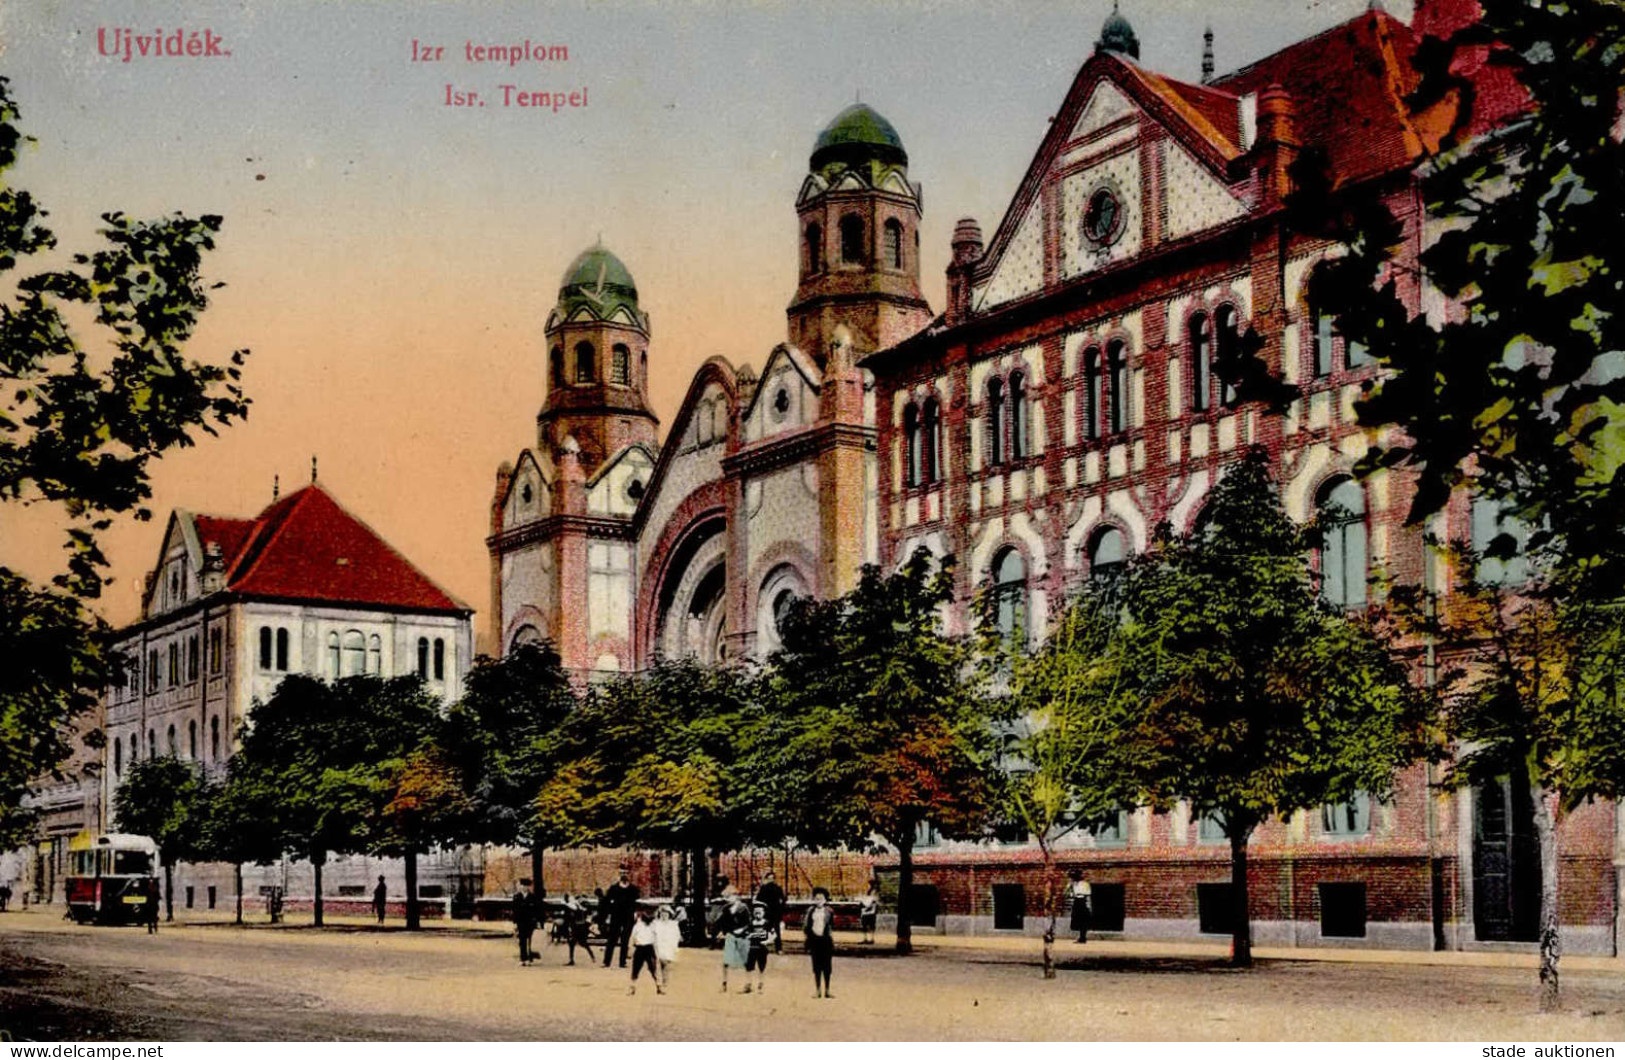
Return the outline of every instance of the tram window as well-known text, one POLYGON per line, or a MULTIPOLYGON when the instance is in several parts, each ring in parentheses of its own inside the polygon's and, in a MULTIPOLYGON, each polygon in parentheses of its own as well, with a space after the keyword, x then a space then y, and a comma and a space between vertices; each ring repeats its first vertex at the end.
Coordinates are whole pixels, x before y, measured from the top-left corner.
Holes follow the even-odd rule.
POLYGON ((152 860, 149 854, 139 851, 115 851, 114 856, 114 875, 141 875, 150 874, 152 869, 152 860))

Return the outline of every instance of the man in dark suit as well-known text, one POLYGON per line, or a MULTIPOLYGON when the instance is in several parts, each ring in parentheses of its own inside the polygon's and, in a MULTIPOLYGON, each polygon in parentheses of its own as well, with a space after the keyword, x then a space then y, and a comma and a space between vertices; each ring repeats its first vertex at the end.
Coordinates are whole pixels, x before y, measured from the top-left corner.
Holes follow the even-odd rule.
POLYGON ((785 905, 785 891, 776 883, 773 871, 769 868, 764 874, 762 883, 758 886, 755 899, 764 906, 769 928, 774 938, 774 948, 776 953, 782 953, 782 922, 785 905))
POLYGON ((520 961, 523 967, 536 959, 532 946, 533 935, 537 925, 538 902, 529 891, 531 880, 522 878, 512 900, 512 912, 518 939, 520 961))
POLYGON ((608 913, 605 922, 605 947, 604 966, 609 967, 612 951, 618 943, 620 949, 619 966, 623 968, 627 966, 630 937, 636 904, 641 895, 640 888, 630 883, 628 871, 622 869, 617 880, 605 893, 604 900, 608 913))

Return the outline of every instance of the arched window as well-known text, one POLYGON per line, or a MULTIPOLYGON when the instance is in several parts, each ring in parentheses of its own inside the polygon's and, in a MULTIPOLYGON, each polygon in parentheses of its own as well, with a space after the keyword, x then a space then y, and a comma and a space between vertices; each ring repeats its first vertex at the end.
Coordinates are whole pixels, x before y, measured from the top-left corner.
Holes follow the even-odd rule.
POLYGON ((177 686, 180 682, 180 659, 178 642, 170 642, 167 647, 167 657, 168 661, 167 674, 167 685, 172 688, 177 686))
POLYGON ((339 636, 337 632, 331 632, 328 638, 329 670, 333 678, 338 678, 342 673, 342 660, 339 636))
POLYGON ((940 406, 936 398, 930 398, 925 404, 921 422, 922 451, 922 469, 925 481, 929 483, 939 482, 942 477, 941 441, 942 428, 940 406))
POLYGON ((276 631, 276 670, 286 672, 289 668, 289 630, 279 627, 276 631))
POLYGON ((1010 455, 1013 460, 1020 460, 1028 457, 1028 414, 1023 373, 1017 372, 1010 376, 1009 387, 1010 455))
POLYGON ((123 760, 123 742, 122 737, 115 737, 114 742, 113 751, 114 769, 115 777, 122 776, 123 760))
POLYGON ((910 403, 903 411, 903 426, 905 445, 905 485, 912 488, 921 483, 921 435, 918 408, 910 403))
POLYGON ((1367 597, 1367 534, 1365 520, 1366 511, 1363 489, 1350 478, 1340 478, 1329 483, 1321 490, 1317 506, 1323 534, 1320 558, 1322 594, 1327 601, 1339 607, 1354 608, 1365 606, 1367 597))
POLYGON ((817 273, 823 270, 823 233, 820 225, 816 223, 808 224, 805 235, 805 268, 808 273, 817 273))
POLYGON ((890 268, 901 270, 903 266, 903 233, 901 223, 895 219, 888 219, 885 224, 885 243, 887 255, 887 263, 890 268))
POLYGON ((188 721, 188 736, 189 758, 195 761, 198 757, 198 740, 197 721, 194 719, 188 721))
POLYGON ((149 760, 156 758, 157 749, 156 734, 154 729, 149 729, 147 734, 148 754, 147 756, 149 760))
POLYGON ((216 715, 210 718, 210 753, 212 761, 219 762, 221 753, 220 742, 220 717, 216 715))
POLYGON ((271 670, 273 666, 273 633, 271 627, 261 627, 259 631, 258 660, 259 670, 271 670))
POLYGON ((1026 576, 1024 562, 1020 553, 1014 548, 1005 548, 995 559, 993 567, 993 587, 997 629, 1005 638, 1020 642, 1026 638, 1026 576))
POLYGON ((1333 369, 1334 359, 1333 349, 1335 337, 1334 319, 1331 314, 1323 311, 1319 306, 1315 306, 1311 312, 1315 330, 1313 347, 1314 361, 1314 376, 1321 377, 1330 375, 1333 369))
MULTIPOLYGON (((1215 312, 1214 318, 1215 328, 1215 358, 1230 361, 1234 359, 1238 352, 1240 338, 1236 311, 1233 306, 1227 304, 1219 307, 1215 312)), ((1222 385, 1221 403, 1227 408, 1236 405, 1237 396, 1234 384, 1225 381, 1222 385)))
POLYGON ((1530 527, 1513 513, 1508 502, 1478 493, 1473 497, 1470 514, 1471 547, 1478 556, 1477 580, 1483 584, 1504 586, 1521 584, 1529 579, 1529 565, 1526 553, 1530 527), (1505 558, 1488 556, 1491 546, 1502 537, 1510 538, 1514 546, 1513 554, 1505 558))
POLYGON ((987 385, 989 466, 997 466, 1005 461, 1007 430, 1004 387, 1002 380, 993 377, 987 385))
POLYGON ((425 637, 420 637, 417 644, 417 674, 420 679, 427 680, 429 675, 429 640, 425 637))
POLYGON ((595 351, 591 343, 583 341, 577 344, 575 348, 575 383, 580 384, 590 384, 596 381, 595 351))
MULTIPOLYGON (((510 653, 525 645, 541 645, 544 639, 539 629, 535 625, 527 624, 516 631, 510 642, 510 653)), ((429 660, 427 638, 420 638, 418 646, 419 660, 418 676, 427 678, 429 660)))
POLYGON ((1189 319, 1190 355, 1188 360, 1187 379, 1190 389, 1190 409, 1198 412, 1208 410, 1211 397, 1210 367, 1213 350, 1208 318, 1205 313, 1198 312, 1189 319))
POLYGON ((849 214, 842 217, 839 223, 841 242, 841 255, 844 262, 861 264, 867 260, 865 249, 865 227, 863 219, 855 214, 849 214))
POLYGON ((368 644, 368 659, 367 668, 369 673, 376 675, 382 675, 381 654, 381 639, 379 635, 374 634, 369 637, 368 644))
POLYGON ((350 676, 359 675, 365 673, 366 657, 365 642, 362 634, 354 629, 344 633, 344 676, 350 676))
POLYGON ((172 724, 167 727, 167 749, 169 757, 175 757, 178 753, 177 735, 175 726, 172 724))
POLYGON ((1090 348, 1085 355, 1084 431, 1086 439, 1093 440, 1100 438, 1102 415, 1103 378, 1100 348, 1090 348))
POLYGON ((223 664, 223 634, 221 629, 217 627, 210 630, 209 639, 209 668, 211 673, 221 673, 223 664))
POLYGON ((155 647, 149 651, 147 661, 147 691, 151 693, 157 689, 159 681, 159 654, 155 647))
POLYGON ((435 638, 433 649, 433 679, 438 682, 445 680, 445 641, 441 638, 435 638))
POLYGON ((630 350, 625 344, 617 344, 612 347, 611 382, 620 385, 630 385, 630 350))
POLYGON ((551 383, 555 388, 565 385, 565 369, 564 354, 562 347, 556 346, 550 350, 550 371, 551 383))
POLYGON ((1119 340, 1111 343, 1108 347, 1107 359, 1110 377, 1109 386, 1109 431, 1114 434, 1123 431, 1127 424, 1127 384, 1128 376, 1124 343, 1119 340))
POLYGON ((1090 578, 1094 580, 1108 580, 1121 572, 1127 559, 1126 539, 1121 531, 1115 527, 1107 526, 1094 533, 1088 552, 1090 578))
POLYGON ((195 635, 191 635, 188 640, 187 655, 187 681, 196 681, 199 675, 200 667, 199 638, 195 635))

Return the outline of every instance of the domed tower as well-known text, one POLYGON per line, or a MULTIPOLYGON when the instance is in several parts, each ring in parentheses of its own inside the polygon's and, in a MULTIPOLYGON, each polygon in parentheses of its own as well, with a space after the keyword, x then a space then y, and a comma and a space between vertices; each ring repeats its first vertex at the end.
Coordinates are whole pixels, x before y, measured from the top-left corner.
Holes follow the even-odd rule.
POLYGON ((919 287, 918 225, 921 217, 921 189, 907 180, 907 154, 893 125, 869 106, 859 103, 845 109, 818 135, 797 205, 800 234, 800 281, 788 312, 790 341, 823 365, 839 328, 844 325, 851 337, 852 352, 857 357, 895 344, 925 327, 932 315, 919 287))
POLYGON ((1097 50, 1109 51, 1138 60, 1140 56, 1140 45, 1136 34, 1128 20, 1121 13, 1115 0, 1113 10, 1104 23, 1100 38, 1096 45, 1097 50))
POLYGON ((634 280, 622 262, 601 243, 581 253, 567 269, 545 330, 548 347, 547 397, 537 422, 540 448, 557 453, 567 437, 573 437, 579 447, 582 470, 589 478, 605 459, 638 442, 654 449, 658 422, 647 403, 649 319, 639 308, 634 280))

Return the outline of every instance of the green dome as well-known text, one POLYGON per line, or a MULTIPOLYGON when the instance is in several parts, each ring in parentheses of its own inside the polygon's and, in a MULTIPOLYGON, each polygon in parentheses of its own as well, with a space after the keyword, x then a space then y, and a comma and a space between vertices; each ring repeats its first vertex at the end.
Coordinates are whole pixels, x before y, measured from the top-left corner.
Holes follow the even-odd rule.
POLYGON ((1121 14, 1114 1, 1114 9, 1103 25, 1100 40, 1096 43, 1097 50, 1111 51, 1138 59, 1140 55, 1140 45, 1136 34, 1128 20, 1121 14))
POLYGON ((819 134, 811 156, 811 169, 820 169, 828 162, 845 162, 850 165, 860 161, 875 159, 892 164, 906 166, 907 156, 900 137, 889 121, 866 104, 856 103, 846 108, 819 134))
POLYGON ((567 269, 562 279, 559 294, 559 307, 566 316, 579 306, 585 304, 594 308, 598 315, 606 317, 618 306, 625 305, 637 316, 637 292, 632 276, 622 261, 600 243, 578 255, 567 269))

